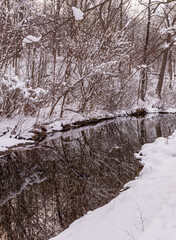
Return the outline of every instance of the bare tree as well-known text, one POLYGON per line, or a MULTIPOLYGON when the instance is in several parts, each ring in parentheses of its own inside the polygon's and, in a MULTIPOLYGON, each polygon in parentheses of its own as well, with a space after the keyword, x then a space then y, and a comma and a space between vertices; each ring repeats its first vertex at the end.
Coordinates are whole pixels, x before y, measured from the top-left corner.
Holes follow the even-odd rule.
MULTIPOLYGON (((175 8, 176 5, 172 6, 171 5, 172 12, 173 10, 173 15, 174 15, 172 20, 170 20, 172 15, 172 14, 169 9, 169 5, 165 7, 167 8, 165 9, 164 7, 164 11, 166 24, 168 31, 166 31, 166 42, 165 42, 163 54, 161 66, 159 76, 156 92, 157 92, 159 98, 161 98, 161 94, 163 85, 164 76, 167 63, 169 51, 173 44, 172 42, 173 38, 172 38, 174 33, 175 36, 175 32, 171 32, 170 33, 169 28, 173 29, 172 28, 175 24, 176 23, 175 8)), ((173 1, 170 1, 168 0, 167 2, 168 4, 173 1)))

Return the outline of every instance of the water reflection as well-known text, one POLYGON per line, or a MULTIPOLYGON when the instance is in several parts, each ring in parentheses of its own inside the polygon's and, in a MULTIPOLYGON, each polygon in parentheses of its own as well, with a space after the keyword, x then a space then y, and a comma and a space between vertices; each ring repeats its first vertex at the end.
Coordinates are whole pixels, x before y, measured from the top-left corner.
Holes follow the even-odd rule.
POLYGON ((135 177, 140 165, 133 157, 133 153, 139 149, 143 143, 153 141, 156 137, 169 135, 176 128, 176 116, 165 116, 148 119, 127 119, 113 121, 98 125, 94 127, 81 129, 68 132, 61 135, 57 134, 49 138, 34 148, 23 148, 17 149, 11 153, 1 157, 0 162, 0 240, 41 240, 46 240, 62 231, 72 222, 83 215, 88 211, 104 205, 117 195, 124 184, 135 177))

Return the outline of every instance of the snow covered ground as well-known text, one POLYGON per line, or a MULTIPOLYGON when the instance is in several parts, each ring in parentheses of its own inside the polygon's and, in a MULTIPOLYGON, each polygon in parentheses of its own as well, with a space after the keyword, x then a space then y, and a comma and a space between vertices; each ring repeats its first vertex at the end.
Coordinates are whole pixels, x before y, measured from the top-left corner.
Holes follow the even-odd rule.
POLYGON ((21 144, 32 143, 33 141, 22 140, 16 139, 12 137, 10 137, 10 133, 8 133, 0 137, 0 152, 3 151, 9 150, 7 149, 10 147, 15 146, 21 144))
POLYGON ((77 220, 67 229, 52 240, 101 240, 153 240, 176 240, 176 131, 173 135, 166 139, 164 138, 159 138, 153 143, 144 145, 140 153, 135 156, 139 158, 144 166, 139 177, 125 185, 124 189, 128 189, 121 192, 120 195, 113 200, 108 204, 92 212, 89 212, 79 220, 77 220))

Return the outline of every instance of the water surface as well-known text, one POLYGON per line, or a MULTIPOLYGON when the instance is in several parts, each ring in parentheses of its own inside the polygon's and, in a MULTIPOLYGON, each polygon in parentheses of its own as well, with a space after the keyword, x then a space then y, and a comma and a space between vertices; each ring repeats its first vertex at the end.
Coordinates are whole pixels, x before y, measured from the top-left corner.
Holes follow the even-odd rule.
POLYGON ((129 118, 110 121, 99 124, 93 127, 87 127, 67 132, 62 134, 58 133, 48 138, 37 146, 16 149, 11 153, 0 157, 0 240, 47 240, 65 229, 76 219, 81 217, 88 211, 93 210, 105 204, 118 195, 124 184, 134 178, 138 174, 140 166, 139 162, 133 157, 134 153, 139 150, 144 143, 153 141, 157 137, 170 135, 176 128, 176 115, 164 115, 156 117, 141 119, 129 118))

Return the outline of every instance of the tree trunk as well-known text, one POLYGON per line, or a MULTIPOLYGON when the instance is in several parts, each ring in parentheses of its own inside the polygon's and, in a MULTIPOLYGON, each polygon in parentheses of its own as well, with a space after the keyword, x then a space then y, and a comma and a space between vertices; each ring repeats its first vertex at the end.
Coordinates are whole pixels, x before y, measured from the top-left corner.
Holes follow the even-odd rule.
MULTIPOLYGON (((164 52, 162 62, 160 71, 159 78, 157 86, 156 93, 157 93, 159 98, 161 98, 161 93, 163 85, 164 76, 167 62, 169 50, 169 48, 166 48, 164 52)), ((171 40, 171 34, 168 34, 167 39, 167 44, 169 44, 171 40)))
MULTIPOLYGON (((143 61, 143 65, 146 65, 147 61, 147 54, 149 39, 150 31, 151 15, 151 11, 150 7, 151 3, 151 0, 149 0, 148 5, 148 16, 147 29, 145 41, 144 50, 143 61)), ((145 98, 147 89, 148 77, 147 72, 147 68, 145 67, 140 71, 142 71, 141 74, 141 87, 140 96, 141 100, 145 101, 145 98)))
POLYGON ((123 26, 123 0, 121 0, 120 5, 120 32, 122 30, 123 26))
MULTIPOLYGON (((156 92, 159 98, 161 98, 161 94, 162 90, 164 77, 167 61, 168 57, 168 52, 169 54, 170 48, 168 47, 164 50, 163 57, 160 71, 159 78, 157 86, 156 92)), ((170 25, 168 16, 166 16, 166 20, 167 20, 168 27, 173 26, 174 26, 174 25, 176 21, 176 15, 174 18, 171 24, 170 25)), ((172 36, 169 32, 167 35, 167 39, 166 41, 167 45, 171 43, 172 36)), ((169 3, 169 0, 166 1, 169 3)))
POLYGON ((172 53, 170 50, 169 59, 169 71, 170 79, 169 88, 172 89, 173 79, 173 74, 172 61, 172 53))

